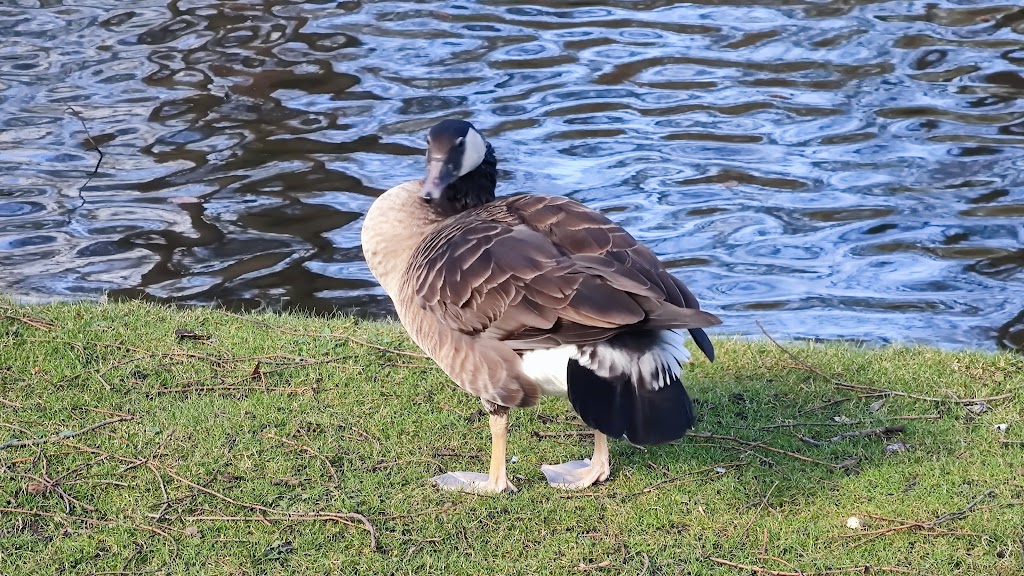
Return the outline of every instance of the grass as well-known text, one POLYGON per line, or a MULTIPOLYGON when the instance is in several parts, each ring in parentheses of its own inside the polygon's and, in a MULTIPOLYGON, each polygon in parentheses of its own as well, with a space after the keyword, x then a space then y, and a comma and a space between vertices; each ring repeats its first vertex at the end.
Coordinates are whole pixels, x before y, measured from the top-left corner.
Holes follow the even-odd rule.
POLYGON ((692 363, 685 378, 703 416, 694 438, 641 451, 621 441, 612 444, 613 478, 583 494, 566 494, 544 484, 539 465, 590 456, 591 444, 565 400, 547 399, 538 408, 512 412, 510 474, 520 493, 492 498, 438 492, 425 479, 446 469, 485 471, 490 441, 478 401, 459 391, 425 360, 359 344, 415 352, 398 324, 272 315, 238 316, 214 311, 131 304, 30 306, 0 305, 0 443, 48 437, 37 444, 0 447, 0 575, 168 574, 751 574, 722 561, 796 574, 863 565, 915 574, 1019 574, 1024 566, 1024 443, 1024 361, 1020 356, 901 347, 872 350, 833 344, 785 344, 815 368, 850 383, 934 398, 927 400, 898 395, 865 396, 813 373, 769 341, 716 340, 720 361, 692 363), (842 432, 905 424, 895 438, 853 437, 819 446, 802 443, 797 434, 823 441, 842 432), (356 517, 280 518, 295 512, 361 513, 374 526, 378 548, 371 550, 369 533, 356 517), (976 413, 954 399, 1003 396, 976 413), (719 437, 737 438, 790 453, 774 452, 719 437), (865 524, 859 531, 846 527, 853 515, 865 524), (885 450, 900 441, 906 450, 885 450), (254 503, 279 512, 253 510, 254 503))

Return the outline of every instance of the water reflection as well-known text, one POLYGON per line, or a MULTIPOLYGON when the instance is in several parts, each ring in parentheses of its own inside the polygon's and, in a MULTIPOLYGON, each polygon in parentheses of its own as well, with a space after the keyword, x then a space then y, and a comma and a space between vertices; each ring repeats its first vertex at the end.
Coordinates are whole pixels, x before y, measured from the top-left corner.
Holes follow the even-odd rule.
POLYGON ((1024 9, 1003 1, 710 0, 686 3, 624 0, 455 3, 320 1, 215 2, 211 0, 72 3, 18 0, 0 8, 0 205, 0 291, 12 294, 62 298, 125 297, 245 307, 381 312, 387 305, 360 258, 360 216, 380 191, 420 174, 422 133, 441 117, 469 118, 488 133, 499 153, 505 193, 528 190, 569 195, 601 208, 655 248, 738 333, 756 333, 755 319, 785 336, 873 341, 912 340, 949 346, 1024 347, 1024 28, 1024 9), (106 154, 99 170, 83 187, 97 162, 92 141, 106 154), (67 106, 80 112, 91 138, 67 106))

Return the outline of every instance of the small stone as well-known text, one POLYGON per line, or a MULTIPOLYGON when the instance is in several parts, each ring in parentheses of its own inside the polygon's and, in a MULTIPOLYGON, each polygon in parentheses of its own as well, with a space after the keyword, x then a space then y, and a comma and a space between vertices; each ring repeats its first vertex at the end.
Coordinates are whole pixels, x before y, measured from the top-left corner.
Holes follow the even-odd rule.
POLYGON ((184 535, 190 537, 196 538, 200 536, 200 530, 195 526, 187 526, 183 531, 184 535))
POLYGON ((885 403, 885 399, 881 399, 869 405, 868 411, 873 413, 879 411, 883 407, 885 403))
POLYGON ((515 455, 510 458, 510 463, 513 464, 517 463, 519 459, 518 460, 518 456, 515 456, 515 455))
POLYGON ((983 401, 979 401, 965 406, 967 410, 975 414, 981 414, 987 411, 989 407, 987 403, 983 401))
POLYGON ((849 529, 854 530, 858 530, 862 529, 862 525, 861 521, 858 517, 852 516, 846 519, 846 525, 849 529))
POLYGON ((726 472, 726 468, 722 467, 715 467, 714 470, 716 473, 721 474, 725 473, 726 472))
POLYGON ((995 430, 1001 433, 1005 433, 1008 429, 1009 428, 1009 424, 1005 423, 1001 423, 994 426, 995 430))
POLYGON ((886 445, 884 449, 886 453, 894 453, 903 452, 908 450, 908 446, 901 442, 897 442, 886 445))

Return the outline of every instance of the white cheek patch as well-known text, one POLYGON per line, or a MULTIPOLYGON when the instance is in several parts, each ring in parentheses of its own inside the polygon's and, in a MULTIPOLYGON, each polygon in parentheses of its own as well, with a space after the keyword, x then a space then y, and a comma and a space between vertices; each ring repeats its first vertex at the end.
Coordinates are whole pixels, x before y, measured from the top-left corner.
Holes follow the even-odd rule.
POLYGON ((459 176, 462 176, 478 167, 483 161, 486 151, 486 145, 484 139, 476 130, 470 129, 465 138, 465 143, 459 176))

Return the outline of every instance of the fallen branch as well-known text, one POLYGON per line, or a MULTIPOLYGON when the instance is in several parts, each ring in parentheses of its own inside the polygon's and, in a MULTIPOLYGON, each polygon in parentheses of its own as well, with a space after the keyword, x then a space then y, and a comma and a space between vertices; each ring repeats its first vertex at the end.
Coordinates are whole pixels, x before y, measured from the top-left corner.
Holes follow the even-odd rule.
MULTIPOLYGON (((925 401, 945 403, 950 402, 962 405, 1012 398, 1015 393, 1009 393, 983 398, 973 398, 967 399, 930 397, 900 391, 850 383, 842 381, 826 373, 810 364, 798 355, 786 348, 771 336, 760 322, 756 321, 757 326, 770 342, 804 369, 826 379, 836 387, 864 393, 861 397, 880 395, 881 396, 898 396, 925 401)), ((849 399, 842 399, 834 402, 845 401, 849 399)))
POLYGON ((164 499, 161 503, 161 507, 155 517, 156 521, 159 522, 166 513, 171 503, 171 501, 164 481, 156 466, 151 461, 147 461, 146 464, 147 468, 152 472, 158 481, 164 499))
POLYGON ((962 509, 945 513, 929 521, 921 522, 890 518, 878 515, 869 514, 865 515, 872 518, 898 523, 897 525, 870 531, 838 535, 845 538, 858 537, 875 537, 906 530, 917 529, 926 534, 933 535, 982 535, 971 532, 942 530, 938 529, 939 525, 966 517, 985 499, 995 493, 994 489, 989 489, 977 497, 962 509))
MULTIPOLYGON (((84 189, 98 173, 101 164, 104 157, 104 154, 92 136, 83 118, 77 110, 70 105, 65 108, 65 112, 70 112, 74 117, 78 119, 82 126, 90 145, 85 151, 93 150, 99 153, 95 167, 86 180, 78 189, 78 196, 81 201, 79 205, 72 209, 72 213, 76 210, 84 206, 86 202, 84 195, 84 189)), ((68 223, 70 223, 71 214, 68 215, 68 223)))
POLYGON ((820 441, 801 435, 796 435, 800 440, 806 443, 816 446, 823 446, 851 438, 871 436, 876 436, 887 437, 895 434, 902 433, 906 427, 902 425, 896 426, 887 426, 846 432, 833 437, 824 441, 820 441))
MULTIPOLYGON (((867 423, 874 420, 854 420, 840 421, 832 420, 829 421, 780 422, 754 428, 748 427, 737 427, 735 428, 763 430, 782 428, 809 427, 821 427, 844 426, 867 423)), ((881 419, 882 421, 889 420, 898 420, 902 421, 917 420, 936 420, 941 419, 941 415, 937 414, 928 414, 926 415, 913 415, 895 416, 881 419)))
POLYGON ((877 567, 865 564, 861 565, 841 567, 839 568, 821 571, 782 571, 774 570, 758 566, 746 565, 715 557, 709 557, 710 561, 723 565, 755 573, 772 575, 773 576, 816 576, 854 572, 860 572, 865 574, 869 574, 873 571, 906 574, 919 574, 919 571, 889 566, 877 567))
POLYGON ((767 504, 767 502, 772 493, 779 483, 777 480, 773 485, 761 499, 758 507, 740 535, 745 534, 751 527, 767 504))
POLYGON ((309 453, 323 461, 334 482, 337 483, 339 480, 336 470, 327 457, 312 447, 295 441, 277 436, 268 432, 264 436, 278 440, 287 444, 298 448, 309 453))
POLYGON ((109 521, 99 520, 91 518, 66 514, 61 514, 52 512, 40 511, 24 509, 0 507, 0 513, 5 513, 26 515, 48 517, 58 519, 66 519, 90 524, 107 525, 112 524, 109 521))
POLYGON ((24 407, 19 403, 12 401, 6 400, 2 398, 0 398, 0 404, 13 408, 17 408, 19 409, 24 407))
MULTIPOLYGON (((161 468, 171 477, 195 489, 215 497, 225 502, 257 512, 257 516, 244 518, 250 521, 261 521, 265 522, 273 520, 306 521, 318 521, 327 520, 365 529, 369 533, 371 550, 377 550, 376 532, 373 526, 364 515, 352 512, 343 513, 318 511, 314 512, 298 512, 278 510, 258 504, 235 500, 216 491, 192 482, 181 476, 165 464, 152 463, 161 468)), ((226 517, 222 519, 233 519, 238 517, 226 517)), ((198 519, 203 517, 192 517, 198 519)))
POLYGON ((825 466, 836 469, 842 469, 847 468, 852 465, 852 462, 845 462, 837 464, 822 461, 811 458, 792 452, 766 445, 762 443, 747 441, 731 436, 691 432, 687 436, 698 438, 725 441, 734 443, 752 448, 757 448, 788 456, 795 459, 806 462, 825 466))
POLYGON ((183 393, 207 391, 214 391, 218 392, 227 391, 254 391, 294 393, 301 393, 310 392, 314 389, 308 387, 300 388, 279 387, 261 386, 244 386, 228 384, 222 385, 192 386, 185 386, 155 389, 154 393, 183 393))
POLYGON ((93 138, 84 120, 78 111, 71 106, 67 106, 64 110, 70 112, 75 118, 79 120, 88 139, 91 147, 85 150, 93 150, 97 152, 99 156, 95 168, 90 176, 93 176, 97 174, 104 155, 102 151, 93 138))
POLYGON ((102 421, 77 431, 67 431, 48 437, 23 440, 12 440, 0 445, 0 450, 8 448, 30 446, 59 441, 71 438, 97 429, 112 424, 125 421, 135 420, 137 416, 123 416, 102 421))
POLYGON ((18 321, 30 326, 46 331, 57 328, 58 325, 47 320, 37 318, 20 316, 6 312, 0 315, 0 318, 4 318, 18 321))
POLYGON ((696 480, 705 479, 710 480, 723 476, 729 469, 749 464, 745 461, 736 461, 734 462, 727 462, 690 471, 659 481, 635 493, 624 495, 627 496, 635 496, 652 492, 665 485, 679 481, 691 479, 696 480), (695 475, 714 470, 715 474, 700 478, 693 478, 695 475))
POLYGON ((948 512, 941 515, 928 523, 929 527, 933 527, 943 523, 964 518, 982 501, 995 493, 995 490, 989 489, 970 502, 966 507, 960 510, 952 512, 948 512))
MULTIPOLYGON (((163 570, 169 567, 175 563, 179 554, 179 548, 177 543, 174 538, 164 531, 155 527, 142 524, 131 525, 133 527, 140 530, 148 531, 166 538, 171 544, 173 548, 171 558, 165 566, 159 570, 153 570, 154 572, 163 570)), ((127 568, 128 561, 126 562, 123 568, 127 568)), ((142 572, 136 571, 131 574, 138 574, 142 572)))

